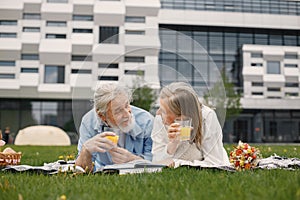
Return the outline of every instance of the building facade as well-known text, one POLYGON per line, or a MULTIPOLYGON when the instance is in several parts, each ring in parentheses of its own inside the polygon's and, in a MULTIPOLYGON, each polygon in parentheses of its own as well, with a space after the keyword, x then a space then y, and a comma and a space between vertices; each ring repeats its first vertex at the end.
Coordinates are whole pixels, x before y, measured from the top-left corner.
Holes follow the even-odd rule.
POLYGON ((241 101, 243 110, 239 117, 227 120, 223 129, 225 142, 235 142, 240 139, 249 142, 295 142, 300 140, 300 86, 300 2, 293 0, 289 1, 269 0, 226 0, 222 1, 208 0, 153 0, 147 1, 127 0, 13 0, 2 0, 0 4, 0 127, 10 126, 13 132, 30 125, 39 124, 46 124, 58 126, 69 132, 75 132, 82 114, 92 107, 90 100, 97 83, 117 81, 131 86, 137 75, 142 75, 147 84, 154 88, 182 79, 173 71, 178 72, 198 90, 203 91, 211 86, 210 80, 213 75, 213 68, 224 69, 229 80, 235 84, 236 90, 242 93, 241 101), (181 40, 179 35, 185 35, 193 41, 181 40), (196 49, 197 44, 201 46, 202 50, 196 49))
POLYGON ((73 115, 79 116, 76 120, 77 126, 83 113, 92 108, 91 99, 96 86, 101 82, 119 81, 130 86, 137 73, 142 74, 146 82, 154 88, 159 88, 158 72, 159 40, 158 15, 160 4, 159 0, 141 4, 137 0, 117 1, 77 0, 5 0, 0 2, 0 128, 10 126, 12 131, 16 133, 20 129, 30 125, 39 124, 46 124, 58 126, 67 131, 75 132, 73 115))

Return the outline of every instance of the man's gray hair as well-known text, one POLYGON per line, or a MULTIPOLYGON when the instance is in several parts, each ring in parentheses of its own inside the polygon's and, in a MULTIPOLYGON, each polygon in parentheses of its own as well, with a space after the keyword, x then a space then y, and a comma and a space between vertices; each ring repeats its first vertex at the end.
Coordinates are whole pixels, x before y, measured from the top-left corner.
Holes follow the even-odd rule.
POLYGON ((116 83, 106 83, 104 84, 100 84, 99 87, 95 90, 94 97, 94 107, 98 115, 99 114, 105 114, 107 110, 107 106, 110 102, 116 98, 121 95, 126 97, 128 98, 128 102, 131 102, 132 98, 132 93, 130 89, 126 87, 116 83))

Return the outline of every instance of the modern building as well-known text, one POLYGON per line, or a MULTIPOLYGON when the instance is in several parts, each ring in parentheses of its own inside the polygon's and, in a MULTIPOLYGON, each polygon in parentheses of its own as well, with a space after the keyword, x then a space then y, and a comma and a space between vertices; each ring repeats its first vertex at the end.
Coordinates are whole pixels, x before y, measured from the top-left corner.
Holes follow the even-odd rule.
POLYGON ((0 4, 0 127, 10 126, 13 133, 32 124, 45 124, 58 126, 69 132, 75 132, 74 121, 78 126, 78 121, 84 112, 91 108, 90 98, 97 84, 104 82, 118 81, 131 86, 137 75, 143 75, 144 79, 151 87, 155 88, 173 81, 182 80, 181 74, 194 88, 201 91, 211 86, 210 81, 216 66, 219 70, 224 69, 229 79, 243 95, 241 100, 243 111, 238 118, 227 120, 223 129, 225 142, 235 142, 239 139, 250 142, 292 142, 300 140, 300 13, 300 1, 292 0, 226 0, 222 1, 208 0, 149 0, 145 1, 133 0, 1 0, 0 4), (74 119, 73 113, 78 113, 74 119))
MULTIPOLYGON (((225 68, 226 74, 235 85, 242 95, 241 101, 243 110, 238 118, 227 120, 223 129, 225 141, 235 142, 239 140, 254 142, 291 142, 300 141, 300 99, 299 95, 300 55, 300 1, 266 0, 226 0, 222 1, 206 0, 201 1, 191 0, 187 1, 162 0, 159 15, 159 23, 162 49, 164 45, 165 38, 172 39, 176 44, 176 35, 162 28, 176 30, 189 36, 200 43, 207 51, 219 69, 225 68)), ((182 62, 180 57, 167 55, 169 53, 161 53, 160 62, 178 68, 187 64, 182 62)), ((195 62, 202 62, 206 64, 204 71, 208 71, 213 65, 207 59, 191 49, 189 54, 195 62)), ((164 69, 160 67, 160 75, 164 69)))

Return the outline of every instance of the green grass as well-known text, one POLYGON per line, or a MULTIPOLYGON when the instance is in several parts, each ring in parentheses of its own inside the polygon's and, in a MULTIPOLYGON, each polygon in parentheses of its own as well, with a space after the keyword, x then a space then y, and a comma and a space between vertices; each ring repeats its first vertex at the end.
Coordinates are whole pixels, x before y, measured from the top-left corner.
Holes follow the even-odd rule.
MULTIPOLYGON (((20 195, 24 199, 59 199, 60 195, 65 195, 69 199, 177 199, 273 199, 300 199, 300 169, 294 171, 280 170, 259 170, 239 172, 234 173, 230 172, 214 170, 198 170, 184 167, 176 169, 166 169, 161 173, 154 174, 116 175, 106 175, 100 174, 80 175, 74 176, 70 174, 48 175, 25 173, 20 173, 0 172, 0 199, 18 199, 20 195)), ((76 146, 63 147, 12 146, 14 149, 23 153, 22 164, 35 165, 43 165, 44 162, 52 162, 57 160, 60 155, 76 154, 76 146)), ((260 145, 253 145, 259 148, 265 158, 275 153, 281 156, 292 157, 300 157, 300 146, 280 146, 276 145, 272 146, 260 145)), ((225 147, 228 152, 232 150, 232 145, 226 145, 225 147)))

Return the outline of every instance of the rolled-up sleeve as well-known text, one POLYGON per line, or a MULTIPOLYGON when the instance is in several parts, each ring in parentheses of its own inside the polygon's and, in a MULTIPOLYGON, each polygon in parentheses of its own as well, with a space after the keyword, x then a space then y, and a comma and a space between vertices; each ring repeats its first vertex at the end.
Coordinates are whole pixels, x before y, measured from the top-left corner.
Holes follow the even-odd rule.
POLYGON ((152 152, 153 156, 153 160, 151 161, 155 162, 163 160, 170 158, 172 158, 172 155, 168 154, 167 151, 167 147, 168 141, 167 132, 163 123, 160 115, 156 115, 155 119, 154 120, 153 131, 152 129, 151 137, 153 141, 152 152))
POLYGON ((144 146, 144 150, 143 155, 140 155, 146 160, 147 160, 151 161, 152 159, 152 145, 153 143, 151 137, 151 133, 153 126, 153 118, 151 118, 145 128, 145 133, 144 146))
POLYGON ((203 155, 204 159, 202 162, 208 165, 229 165, 229 161, 228 156, 223 146, 222 138, 223 138, 222 130, 215 112, 211 109, 204 118, 203 122, 204 122, 202 142, 201 148, 203 155))

